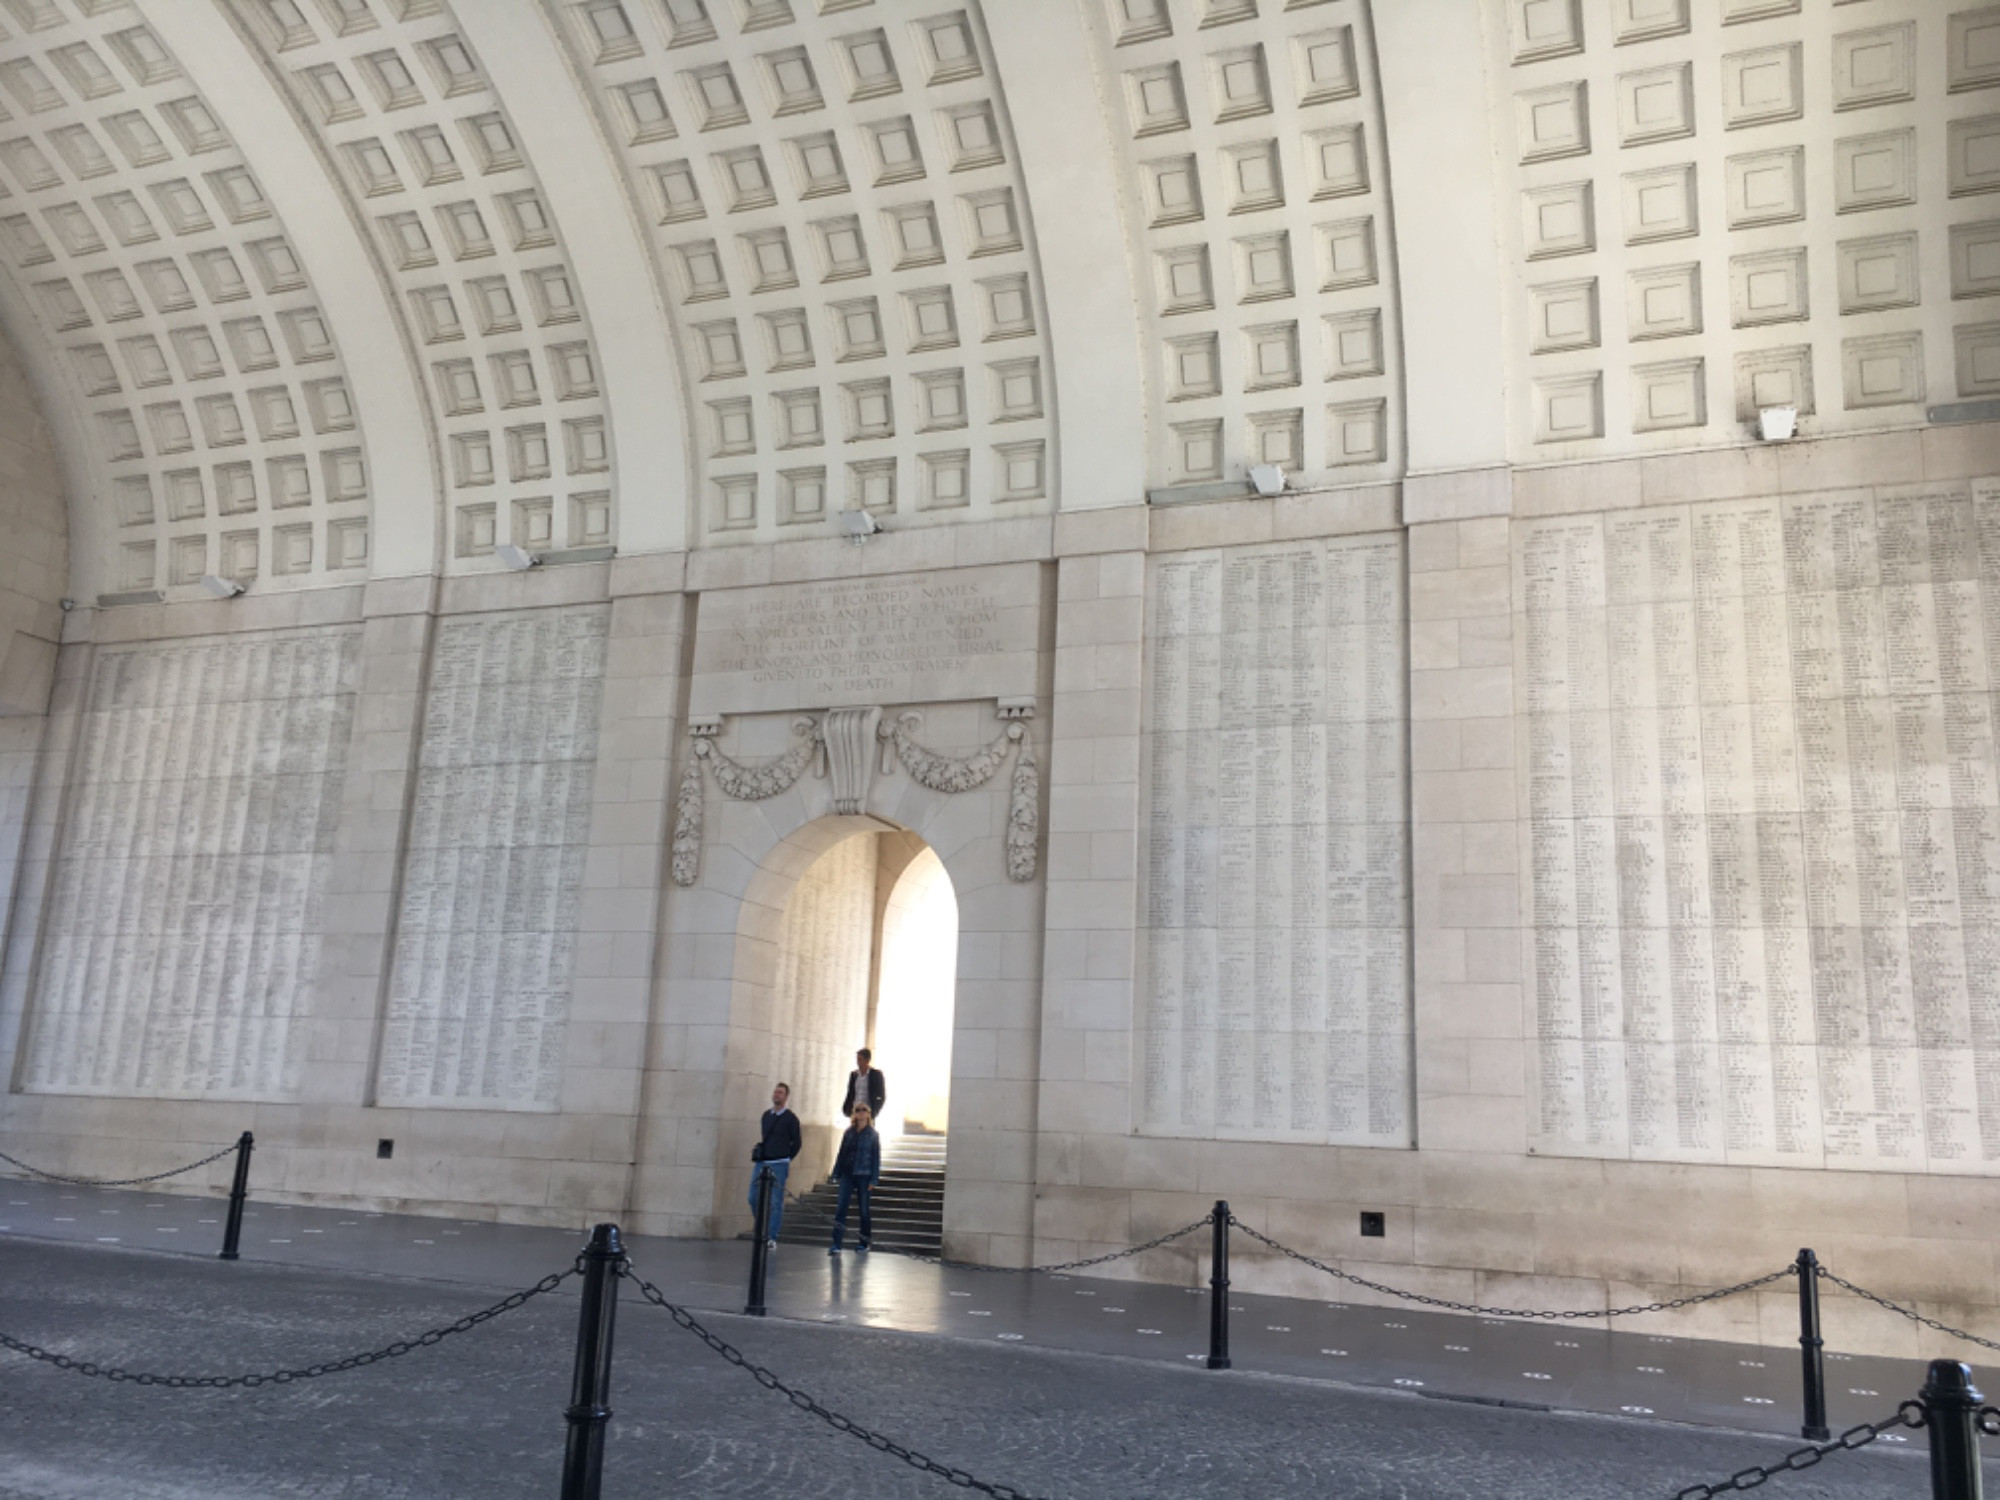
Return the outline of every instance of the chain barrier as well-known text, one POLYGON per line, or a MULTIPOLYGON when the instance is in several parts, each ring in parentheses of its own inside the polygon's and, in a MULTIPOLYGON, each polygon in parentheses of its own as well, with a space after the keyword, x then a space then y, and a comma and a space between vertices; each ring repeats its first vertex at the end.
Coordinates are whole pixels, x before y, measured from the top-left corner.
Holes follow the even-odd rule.
POLYGON ((515 1292, 497 1303, 410 1339, 396 1341, 380 1349, 299 1368, 232 1376, 166 1375, 131 1371, 65 1356, 0 1332, 0 1347, 66 1371, 113 1382, 181 1389, 257 1388, 266 1385, 284 1385, 362 1368, 428 1348, 508 1313, 580 1274, 580 1264, 544 1277, 531 1287, 515 1292))
POLYGON ((705 1327, 684 1308, 668 1300, 658 1288, 637 1274, 628 1258, 621 1264, 620 1273, 630 1279, 644 1299, 668 1313, 675 1322, 728 1362, 746 1371, 761 1385, 786 1397, 792 1405, 836 1430, 853 1437, 919 1471, 936 1476, 957 1487, 1002 1500, 1037 1500, 1028 1494, 1003 1483, 984 1480, 899 1443, 827 1407, 808 1394, 788 1384, 705 1327))
POLYGON ((16 1167, 34 1177, 62 1184, 90 1187, 124 1187, 142 1185, 185 1174, 235 1154, 239 1148, 239 1143, 233 1142, 214 1154, 192 1163, 155 1174, 124 1179, 105 1179, 71 1176, 44 1171, 4 1153, 0 1153, 0 1161, 16 1167))
POLYGON ((1494 1307, 1439 1298, 1395 1288, 1352 1275, 1287 1246, 1255 1230, 1232 1215, 1229 1223, 1249 1238, 1285 1256, 1355 1286, 1419 1305, 1490 1317, 1551 1321, 1606 1319, 1673 1310, 1723 1299, 1795 1276, 1796 1268, 1790 1265, 1768 1275, 1720 1289, 1647 1304, 1600 1310, 1526 1310, 1494 1307))
POLYGON ((1938 1332, 1993 1350, 2000 1350, 2000 1343, 1951 1326, 1904 1307, 1835 1275, 1821 1266, 1818 1273, 1822 1278, 1861 1298, 1938 1332))
POLYGON ((1815 1466, 1829 1456, 1861 1450, 1894 1428, 1923 1428, 1927 1420, 1922 1403, 1912 1400, 1904 1402, 1891 1417, 1849 1428, 1831 1441, 1795 1450, 1775 1463, 1747 1468, 1724 1479, 1690 1486, 1676 1492, 1672 1500, 1713 1500, 1714 1496, 1756 1488, 1779 1474, 1801 1471, 1815 1466))

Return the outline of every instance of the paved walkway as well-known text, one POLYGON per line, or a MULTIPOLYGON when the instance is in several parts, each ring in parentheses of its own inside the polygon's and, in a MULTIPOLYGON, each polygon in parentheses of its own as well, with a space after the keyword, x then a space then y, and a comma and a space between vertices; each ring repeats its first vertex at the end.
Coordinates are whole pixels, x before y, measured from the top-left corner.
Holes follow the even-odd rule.
MULTIPOLYGON (((1239 1293, 1231 1297, 1233 1368, 1392 1389, 1445 1400, 1646 1417, 1797 1436, 1800 1419, 1799 1361, 1791 1350, 1601 1330, 1580 1324, 1546 1325, 1239 1293)), ((888 1255, 830 1257, 788 1244, 773 1256, 767 1295, 771 1317, 1110 1355, 1200 1368, 1207 1349, 1207 1292, 1099 1277, 1007 1274, 936 1266, 888 1255)), ((242 1240, 243 1260, 505 1289, 526 1285, 573 1260, 582 1237, 560 1230, 252 1202, 242 1240)), ((209 1198, 78 1188, 10 1179, 0 1181, 0 1237, 72 1242, 212 1257, 220 1242, 223 1202, 209 1198)), ((677 1301, 702 1310, 741 1311, 747 1279, 748 1243, 638 1238, 627 1242, 635 1267, 677 1301)), ((1834 1354, 1827 1361, 1832 1429, 1885 1415, 1923 1383, 1921 1362, 1834 1354)))
MULTIPOLYGON (((703 1319, 750 1357, 859 1422, 972 1474, 1050 1500, 1663 1500, 1689 1484, 1777 1461, 1793 1440, 1647 1420, 1495 1408, 1243 1371, 1213 1376, 1181 1359, 1186 1331, 1139 1336, 1131 1322, 1142 1304, 1115 1284, 1055 1284, 1027 1300, 952 1298, 951 1278, 934 1278, 931 1320, 942 1327, 1020 1329, 1021 1340, 947 1338, 861 1326, 887 1287, 922 1289, 913 1269, 880 1262, 841 1271, 843 1326, 708 1312, 703 1319), (1173 1342, 1154 1358, 1119 1358, 1027 1343, 1066 1335, 1070 1343, 1173 1342)), ((553 1500, 557 1487, 576 1313, 572 1282, 472 1332, 377 1365, 300 1384, 214 1391, 111 1384, 0 1353, 0 1500, 553 1500)), ((491 1289, 451 1283, 452 1262, 499 1267, 507 1254, 461 1225, 467 1255, 453 1254, 440 1226, 354 1223, 378 1235, 431 1227, 438 1280, 131 1250, 0 1235, 0 1327, 50 1348, 139 1370, 205 1374, 293 1367, 453 1321, 490 1300, 491 1289)), ((831 1429, 719 1359, 658 1311, 629 1296, 620 1303, 604 1500, 823 1500, 939 1500, 963 1492, 831 1429)), ((1842 1456, 1776 1483, 1772 1500, 1913 1500, 1928 1489, 1922 1441, 1842 1456)), ((75 1196, 62 1216, 92 1230, 172 1229, 145 1210, 75 1196)), ((256 1223, 268 1244, 322 1226, 264 1210, 256 1223)), ((806 1297, 812 1277, 799 1277, 784 1295, 806 1297)), ((821 1307, 831 1274, 817 1267, 821 1307)))

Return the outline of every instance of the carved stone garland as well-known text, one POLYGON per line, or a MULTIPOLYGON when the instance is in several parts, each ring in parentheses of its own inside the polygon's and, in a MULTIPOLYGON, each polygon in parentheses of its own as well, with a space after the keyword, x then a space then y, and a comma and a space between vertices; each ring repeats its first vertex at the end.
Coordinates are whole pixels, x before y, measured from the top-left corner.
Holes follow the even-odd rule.
POLYGON ((879 708, 832 710, 820 721, 804 715, 793 721, 796 744, 781 757, 755 766, 733 760, 716 745, 721 719, 702 720, 689 725, 693 748, 680 781, 672 846, 672 878, 677 885, 691 887, 698 878, 704 816, 702 765, 706 764, 723 794, 737 801, 764 800, 790 789, 812 763, 823 778, 831 768, 837 811, 848 815, 862 811, 874 771, 864 747, 871 736, 882 741, 882 773, 891 773, 897 759, 917 783, 946 795, 971 791, 989 782, 1014 751, 1006 836, 1008 876, 1016 883, 1032 882, 1038 870, 1039 770, 1025 722, 1033 716, 1032 700, 1001 700, 996 707, 1006 727, 994 741, 968 757, 956 758, 929 749, 913 738, 923 714, 911 709, 887 719, 879 708))

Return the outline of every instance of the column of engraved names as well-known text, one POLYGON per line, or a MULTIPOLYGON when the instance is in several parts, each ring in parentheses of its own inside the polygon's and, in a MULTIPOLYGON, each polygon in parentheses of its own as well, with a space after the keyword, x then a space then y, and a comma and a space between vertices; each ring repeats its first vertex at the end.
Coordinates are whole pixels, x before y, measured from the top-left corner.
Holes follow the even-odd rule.
POLYGON ((1534 523, 1523 527, 1516 586, 1523 610, 1520 671, 1524 696, 1535 1023, 1536 1137, 1551 1148, 1617 1156, 1629 1153, 1623 1004, 1624 960, 1621 940, 1610 743, 1604 531, 1601 519, 1588 517, 1534 523))
POLYGON ((1723 1107, 1722 1144, 1729 1161, 1816 1166, 1820 1160, 1820 1108, 1794 687, 1785 591, 1785 543, 1782 514, 1775 500, 1696 505, 1692 510, 1701 692, 1702 778, 1709 840, 1712 941, 1723 1107))
MULTIPOLYGON (((1954 803, 1954 838, 1959 870, 1959 889, 1968 992, 1968 1021, 1974 1046, 1974 1076, 1980 1134, 1988 1157, 2000 1146, 2000 809, 1980 796, 1954 803)), ((2000 765, 2000 492, 1977 494, 1972 502, 1979 562, 1978 579, 1987 688, 1984 723, 1995 738, 1992 760, 2000 765)), ((1960 699, 1968 739, 1975 739, 1980 718, 1978 705, 1960 699)), ((1982 794, 1988 789, 1975 770, 1969 780, 1982 794)))
POLYGON ((557 1102, 583 869, 587 853, 607 620, 601 606, 449 621, 437 633, 407 855, 378 1091, 385 1101, 549 1108, 557 1102))
POLYGON ((1328 544, 1327 851, 1329 1134, 1335 1138, 1405 1144, 1412 1136, 1413 1030, 1409 941, 1410 923, 1406 561, 1399 536, 1345 539, 1328 544))
POLYGON ((99 660, 82 726, 76 785, 53 878, 24 1083, 34 1089, 173 1097, 281 1098, 297 1086, 297 1022, 307 1008, 317 951, 318 902, 335 821, 353 703, 356 636, 342 632, 310 636, 264 635, 107 651, 99 660))
POLYGON ((1995 753, 1978 521, 1972 502, 1964 493, 1936 491, 1878 496, 1875 512, 1894 738, 1905 927, 1926 1165, 1947 1170, 1981 1170, 2000 1157, 2000 1136, 1979 1098, 1982 1062, 1972 1014, 1979 982, 1992 983, 1991 969, 1981 975, 1980 895, 1994 884, 1995 753))
POLYGON ((1409 1055, 1402 558, 1396 539, 1368 539, 1188 555, 1155 564, 1148 620, 1148 844, 1144 880, 1145 969, 1141 1025, 1141 1128, 1166 1133, 1389 1143, 1408 1139, 1409 1055))

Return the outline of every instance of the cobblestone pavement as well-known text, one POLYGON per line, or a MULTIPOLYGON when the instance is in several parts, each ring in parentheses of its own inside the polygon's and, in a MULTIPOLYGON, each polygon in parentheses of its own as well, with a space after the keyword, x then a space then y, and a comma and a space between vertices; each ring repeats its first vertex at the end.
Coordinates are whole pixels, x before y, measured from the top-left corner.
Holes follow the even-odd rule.
MULTIPOLYGON (((1257 1274, 1254 1255, 1239 1235, 1231 1337, 1236 1369, 1563 1410, 1646 1416, 1794 1436, 1800 1419, 1799 1365, 1793 1350, 1688 1338, 1681 1315, 1666 1313, 1608 1330, 1595 1323, 1521 1323, 1388 1306, 1253 1294, 1242 1283, 1257 1274)), ((1149 1254, 1135 1267, 1147 1281, 1126 1280, 1136 1263, 1122 1261, 1077 1277, 1001 1275, 880 1256, 836 1260, 788 1245, 775 1257, 769 1295, 772 1316, 1150 1360, 1175 1366, 1200 1361, 1207 1346, 1206 1231, 1149 1254)), ((253 1201, 244 1226, 242 1262, 373 1273, 483 1287, 523 1286, 572 1259, 581 1240, 575 1231, 253 1201)), ((220 1241, 223 1204, 215 1197, 189 1193, 108 1191, 0 1180, 0 1239, 27 1238, 209 1258, 220 1241)), ((634 1238, 627 1242, 638 1266, 679 1300, 703 1310, 741 1310, 749 1246, 740 1242, 634 1238)), ((1878 1416, 1923 1382, 1921 1361, 1828 1353, 1828 1400, 1834 1430, 1878 1416)), ((1851 1298, 1825 1298, 1826 1335, 1836 1351, 1858 1312, 1851 1298)), ((1984 1368, 1986 1352, 1934 1339, 1935 1348, 1984 1368)), ((1792 1317, 1793 1282, 1774 1287, 1780 1328, 1792 1317)), ((1295 1285, 1337 1295, 1338 1284, 1308 1276, 1295 1285)))
MULTIPOLYGON (((711 1326, 789 1380, 856 1418, 967 1470, 1060 1500, 1154 1497, 1480 1497, 1484 1500, 1670 1495, 1683 1484, 1774 1459, 1792 1445, 1781 1439, 1653 1422, 1430 1401, 1415 1394, 966 1339, 713 1314, 711 1326)), ((209 1393, 106 1384, 0 1352, 0 1500, 263 1500, 267 1497, 552 1497, 555 1492, 576 1307, 571 1284, 461 1338, 368 1369, 282 1388, 209 1393)), ((221 1373, 301 1363, 371 1347, 473 1311, 500 1289, 0 1238, 0 1328, 73 1356, 157 1371, 221 1373)), ((939 1497, 958 1492, 822 1426, 720 1359, 628 1290, 621 1302, 605 1500, 680 1497, 939 1497)), ((1851 1454, 1774 1482, 1769 1495, 1911 1500, 1927 1491, 1922 1434, 1899 1449, 1851 1454)))

